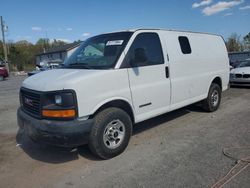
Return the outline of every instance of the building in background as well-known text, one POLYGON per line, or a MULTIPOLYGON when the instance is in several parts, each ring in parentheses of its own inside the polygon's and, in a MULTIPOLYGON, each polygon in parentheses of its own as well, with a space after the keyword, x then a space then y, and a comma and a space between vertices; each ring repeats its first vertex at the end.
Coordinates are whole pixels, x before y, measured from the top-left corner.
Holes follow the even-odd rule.
POLYGON ((250 51, 247 51, 243 52, 232 52, 228 53, 230 62, 230 66, 231 64, 234 68, 236 66, 241 62, 245 60, 250 58, 250 51))
POLYGON ((50 49, 43 53, 37 54, 36 57, 36 65, 41 66, 52 64, 59 64, 63 63, 65 59, 71 55, 80 45, 83 42, 76 42, 74 43, 68 44, 54 48, 50 49))

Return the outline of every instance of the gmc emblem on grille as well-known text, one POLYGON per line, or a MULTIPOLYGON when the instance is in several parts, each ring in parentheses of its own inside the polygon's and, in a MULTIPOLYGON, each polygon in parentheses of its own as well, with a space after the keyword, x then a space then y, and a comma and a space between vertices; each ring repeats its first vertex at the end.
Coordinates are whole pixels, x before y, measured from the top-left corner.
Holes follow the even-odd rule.
POLYGON ((24 100, 25 104, 30 105, 28 106, 33 106, 33 101, 30 99, 25 97, 24 100))

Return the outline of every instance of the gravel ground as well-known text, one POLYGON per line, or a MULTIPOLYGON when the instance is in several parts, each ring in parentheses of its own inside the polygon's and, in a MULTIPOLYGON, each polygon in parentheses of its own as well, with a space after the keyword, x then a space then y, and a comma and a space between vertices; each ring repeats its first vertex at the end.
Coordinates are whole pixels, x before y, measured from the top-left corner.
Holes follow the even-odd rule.
MULTIPOLYGON (((16 111, 19 105, 18 98, 18 93, 21 82, 26 77, 10 77, 9 79, 0 83, 0 183, 0 187, 6 188, 11 187, 25 188, 30 187, 54 188, 73 187, 148 187, 210 187, 219 179, 225 175, 235 164, 235 160, 228 158, 222 154, 222 149, 230 147, 239 147, 250 146, 250 88, 232 88, 224 93, 221 106, 219 110, 213 113, 206 113, 196 106, 189 106, 147 121, 141 123, 135 126, 134 130, 134 134, 126 151, 121 155, 112 159, 103 161, 94 157, 86 146, 84 146, 71 150, 33 143, 24 133, 18 132, 16 120, 16 111)), ((234 187, 249 188, 250 182, 250 167, 248 167, 228 183, 224 187, 234 187)), ((241 149, 231 151, 232 156, 243 157, 250 156, 250 151, 241 149)))

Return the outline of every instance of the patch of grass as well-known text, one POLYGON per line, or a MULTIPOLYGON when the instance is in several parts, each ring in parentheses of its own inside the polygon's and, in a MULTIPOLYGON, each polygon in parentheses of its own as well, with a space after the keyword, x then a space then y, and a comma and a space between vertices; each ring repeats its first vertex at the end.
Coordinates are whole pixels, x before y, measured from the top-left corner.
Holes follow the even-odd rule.
MULTIPOLYGON (((26 64, 23 66, 23 70, 26 72, 27 72, 31 71, 35 69, 35 64, 26 64)), ((17 66, 10 63, 9 62, 9 67, 11 72, 15 71, 19 71, 18 70, 17 66)))
POLYGON ((29 72, 27 71, 31 71, 35 69, 35 64, 25 64, 24 67, 24 71, 29 72))

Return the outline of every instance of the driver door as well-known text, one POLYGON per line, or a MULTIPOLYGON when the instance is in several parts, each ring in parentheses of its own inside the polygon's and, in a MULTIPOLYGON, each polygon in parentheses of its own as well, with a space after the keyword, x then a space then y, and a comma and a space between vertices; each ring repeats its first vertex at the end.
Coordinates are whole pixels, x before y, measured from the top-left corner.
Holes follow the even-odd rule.
POLYGON ((141 33, 136 36, 126 56, 126 62, 128 67, 128 73, 130 86, 134 109, 135 109, 136 117, 137 122, 142 121, 149 118, 163 113, 169 110, 170 100, 170 80, 168 77, 168 68, 164 61, 162 48, 161 44, 160 39, 157 33, 141 33))

